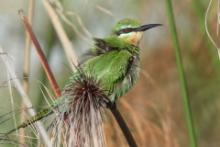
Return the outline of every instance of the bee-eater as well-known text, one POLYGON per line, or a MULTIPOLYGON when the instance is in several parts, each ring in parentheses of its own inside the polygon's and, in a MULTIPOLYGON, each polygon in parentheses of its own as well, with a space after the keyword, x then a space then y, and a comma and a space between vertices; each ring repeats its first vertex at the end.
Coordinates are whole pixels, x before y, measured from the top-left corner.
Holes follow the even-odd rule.
MULTIPOLYGON (((79 65, 73 73, 63 90, 61 99, 60 98, 50 107, 41 111, 34 116, 6 134, 9 134, 16 130, 23 128, 45 117, 54 112, 58 112, 59 116, 62 116, 63 121, 75 123, 74 127, 68 126, 67 128, 73 132, 78 132, 78 138, 75 137, 70 145, 76 144, 81 145, 78 140, 84 139, 84 145, 90 146, 95 143, 90 141, 86 143, 85 138, 82 137, 82 131, 79 130, 87 128, 91 130, 86 132, 89 138, 93 134, 89 131, 96 131, 92 129, 92 121, 97 125, 98 121, 87 119, 95 119, 99 120, 101 117, 98 111, 99 107, 108 105, 108 103, 115 103, 117 99, 129 91, 138 79, 138 68, 140 60, 140 51, 139 44, 144 32, 145 31, 155 27, 160 26, 160 24, 153 24, 141 25, 137 20, 129 19, 122 19, 113 26, 111 36, 104 38, 94 38, 94 45, 91 49, 91 57, 79 65), (90 127, 82 126, 84 125, 89 125, 90 127)), ((62 119, 56 119, 56 123, 62 119)), ((70 132, 68 136, 72 136, 70 132)))

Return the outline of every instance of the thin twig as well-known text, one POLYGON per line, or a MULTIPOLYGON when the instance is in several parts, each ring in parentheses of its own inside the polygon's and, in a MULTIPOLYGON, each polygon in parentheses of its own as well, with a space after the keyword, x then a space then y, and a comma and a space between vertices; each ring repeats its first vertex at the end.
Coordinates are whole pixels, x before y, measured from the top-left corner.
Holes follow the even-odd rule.
POLYGON ((26 29, 27 30, 32 41, 35 46, 36 52, 37 50, 37 55, 39 56, 40 60, 41 63, 47 76, 49 81, 56 96, 57 97, 61 96, 61 91, 59 87, 49 66, 47 60, 39 43, 35 35, 36 34, 34 34, 29 22, 28 21, 27 17, 22 14, 22 11, 20 11, 21 17, 22 20, 26 29))

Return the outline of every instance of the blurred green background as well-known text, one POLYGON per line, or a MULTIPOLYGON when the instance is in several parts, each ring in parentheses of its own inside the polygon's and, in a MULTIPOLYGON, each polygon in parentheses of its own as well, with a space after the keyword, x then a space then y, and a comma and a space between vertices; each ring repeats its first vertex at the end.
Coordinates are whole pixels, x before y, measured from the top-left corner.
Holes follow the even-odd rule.
MULTIPOLYGON (((158 147, 185 147, 189 146, 189 141, 183 109, 175 58, 175 54, 172 42, 165 5, 166 1, 156 0, 110 0, 106 1, 102 0, 61 0, 64 10, 69 14, 75 13, 75 15, 68 15, 72 22, 89 42, 81 38, 64 21, 63 24, 68 35, 71 40, 79 59, 83 59, 83 55, 91 46, 91 38, 83 31, 81 21, 87 30, 95 37, 104 37, 110 34, 112 25, 119 20, 123 18, 134 18, 140 20, 143 24, 150 23, 162 23, 163 27, 151 30, 146 32, 141 43, 141 72, 140 80, 130 92, 123 98, 119 100, 119 105, 140 146, 158 147)), ((220 142, 219 138, 220 134, 220 101, 219 97, 220 79, 220 64, 216 50, 208 38, 205 29, 205 13, 209 3, 207 0, 187 0, 183 1, 173 0, 173 9, 175 16, 177 28, 188 86, 198 142, 200 147, 220 147, 220 142)), ((27 15, 28 4, 28 0, 0 0, 0 44, 10 56, 15 65, 17 74, 20 80, 22 80, 25 40, 24 28, 17 11, 22 8, 27 15)), ((47 56, 48 60, 60 87, 63 87, 68 78, 71 74, 71 69, 68 63, 61 44, 54 30, 47 13, 41 1, 36 1, 33 19, 33 28, 47 56)), ((49 87, 33 46, 31 47, 31 53, 30 93, 29 94, 34 106, 37 110, 47 105, 42 95, 42 83, 49 87)), ((11 110, 11 105, 8 84, 7 70, 0 59, 0 113, 1 115, 11 110)), ((108 146, 126 146, 126 142, 114 121, 110 118, 105 121, 106 138, 108 146)), ((218 45, 217 25, 218 1, 215 0, 211 5, 207 20, 210 33, 218 45)), ((0 125, 1 133, 13 126, 12 120, 0 125)), ((21 98, 14 89, 15 109, 19 109, 21 98)))

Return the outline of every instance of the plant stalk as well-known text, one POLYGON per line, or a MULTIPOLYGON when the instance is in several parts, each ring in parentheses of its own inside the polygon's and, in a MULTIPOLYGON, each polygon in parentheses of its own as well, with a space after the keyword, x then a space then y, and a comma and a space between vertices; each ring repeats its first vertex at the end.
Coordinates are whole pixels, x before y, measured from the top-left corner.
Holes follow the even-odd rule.
POLYGON ((186 76, 185 75, 183 63, 182 59, 180 46, 177 33, 174 16, 173 12, 172 1, 170 0, 166 0, 166 8, 169 24, 170 29, 172 37, 173 43, 175 49, 176 63, 177 65, 180 82, 180 86, 183 99, 183 103, 184 107, 185 115, 187 123, 187 125, 190 141, 190 146, 193 147, 197 147, 197 143, 196 136, 193 119, 192 112, 190 104, 189 95, 187 84, 186 76))
MULTIPOLYGON (((31 41, 27 31, 25 33, 26 38, 25 39, 25 45, 24 56, 23 73, 23 85, 24 89, 27 94, 29 93, 29 83, 30 67, 30 55, 31 41)), ((35 0, 31 0, 29 1, 28 12, 28 17, 30 24, 31 26, 32 24, 33 17, 35 5, 35 0)), ((25 131, 22 129, 20 129, 19 132, 19 140, 21 144, 25 144, 25 131)), ((24 107, 25 109, 21 111, 20 120, 22 123, 25 119, 25 113, 26 115, 25 108, 26 110, 24 102, 22 100, 21 106, 22 110, 24 107)), ((20 145, 19 145, 20 147, 22 146, 20 145)))
POLYGON ((37 54, 39 57, 41 64, 42 65, 47 76, 51 86, 52 86, 52 88, 56 96, 56 97, 60 97, 61 95, 61 91, 57 83, 50 67, 44 54, 39 42, 38 41, 36 37, 28 20, 27 17, 22 14, 22 11, 20 11, 22 21, 23 21, 25 28, 27 31, 34 45, 37 52, 37 54))
POLYGON ((132 135, 130 130, 121 114, 117 107, 117 106, 114 102, 112 105, 111 103, 109 107, 108 105, 108 107, 116 120, 124 135, 127 142, 130 147, 137 147, 137 144, 133 136, 132 135))

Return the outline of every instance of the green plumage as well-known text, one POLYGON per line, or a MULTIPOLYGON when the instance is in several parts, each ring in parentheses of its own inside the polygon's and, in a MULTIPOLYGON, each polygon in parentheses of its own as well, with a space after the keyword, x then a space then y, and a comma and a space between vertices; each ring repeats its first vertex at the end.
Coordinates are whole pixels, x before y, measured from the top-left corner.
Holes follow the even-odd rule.
MULTIPOLYGON (((116 37, 113 36, 108 38, 101 40, 105 42, 104 47, 109 48, 109 50, 104 53, 98 55, 88 60, 81 65, 82 70, 88 75, 93 77, 95 79, 100 82, 100 85, 103 90, 105 90, 110 97, 111 101, 115 101, 117 98, 121 96, 130 89, 133 85, 137 78, 137 66, 139 62, 139 56, 138 58, 139 48, 133 45, 131 45, 116 37)), ((97 46, 92 50, 96 53, 100 50, 104 50, 103 48, 101 49, 97 46)), ((74 73, 70 81, 74 80, 75 75, 79 75, 76 73, 74 73)))
MULTIPOLYGON (((64 88, 62 97, 55 101, 53 105, 49 108, 43 110, 39 112, 34 116, 20 125, 16 128, 9 131, 5 134, 8 134, 20 128, 23 128, 43 118, 52 113, 54 109, 58 108, 58 111, 63 113, 68 112, 70 108, 61 106, 63 103, 69 99, 74 98, 66 96, 66 91, 69 87, 72 84, 78 79, 80 78, 81 72, 90 77, 99 83, 97 88, 96 86, 96 91, 104 91, 106 95, 110 101, 115 103, 117 99, 129 91, 137 80, 138 76, 139 55, 140 50, 138 46, 140 40, 142 36, 142 32, 146 30, 160 25, 156 24, 145 25, 141 26, 138 21, 130 19, 124 19, 120 21, 113 27, 111 36, 103 39, 95 38, 94 41, 94 46, 91 50, 92 57, 87 60, 78 67, 76 71, 74 71, 68 82, 64 88)), ((83 90, 79 92, 83 94, 83 90)))

